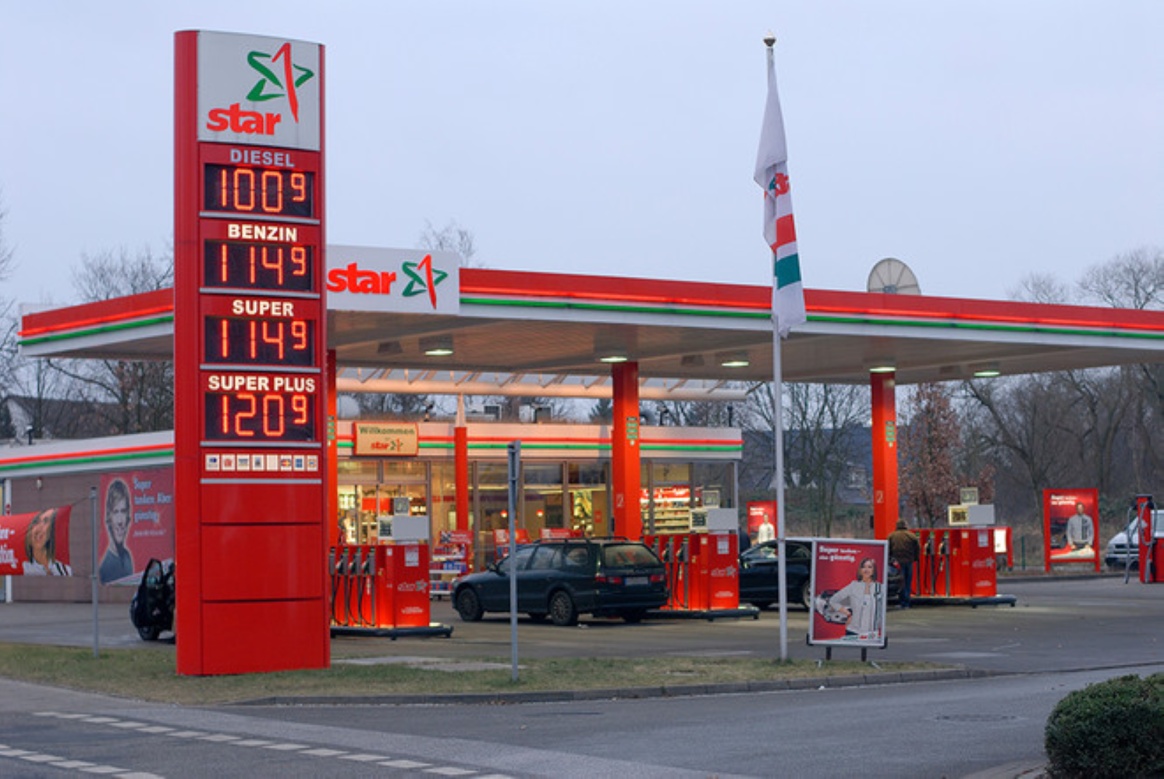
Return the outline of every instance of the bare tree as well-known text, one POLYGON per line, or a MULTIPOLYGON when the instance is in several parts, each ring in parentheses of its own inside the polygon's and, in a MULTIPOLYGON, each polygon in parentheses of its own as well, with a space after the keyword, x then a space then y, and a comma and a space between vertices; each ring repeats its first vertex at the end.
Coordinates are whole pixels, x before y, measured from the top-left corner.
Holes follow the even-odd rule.
POLYGON ((1089 268, 1077 285, 1086 299, 1113 307, 1144 309, 1157 309, 1164 305, 1164 251, 1158 247, 1143 247, 1118 255, 1108 262, 1089 268))
POLYGON ((450 220, 444 227, 437 229, 430 220, 426 220, 424 229, 421 233, 418 242, 420 248, 437 251, 451 251, 461 255, 463 266, 468 267, 476 266, 474 259, 476 252, 475 235, 469 230, 459 225, 455 220, 450 220))
POLYGON ((611 399, 605 398, 600 398, 594 402, 589 414, 589 422, 597 424, 608 424, 613 422, 613 403, 611 399))
MULTIPOLYGON (((114 432, 124 434, 169 429, 173 427, 173 365, 171 361, 91 360, 53 360, 51 366, 75 382, 68 392, 94 401, 94 413, 102 417, 114 432)), ((146 249, 132 256, 124 250, 83 257, 81 266, 73 272, 74 288, 83 302, 94 302, 124 295, 164 289, 173 286, 173 264, 170 255, 156 255, 146 249)))
POLYGON ((1050 274, 1029 274, 1022 279, 1017 287, 1010 290, 1009 295, 1010 299, 1049 304, 1072 302, 1072 288, 1050 274))
MULTIPOLYGON (((841 490, 851 484, 852 473, 865 473, 868 433, 865 422, 869 415, 868 393, 863 386, 851 385, 786 383, 788 433, 785 438, 786 490, 786 517, 796 514, 799 522, 808 524, 813 534, 831 536, 841 513, 841 490)), ((856 491, 865 498, 868 493, 868 485, 862 480, 856 491)), ((863 508, 858 514, 865 516, 863 508)))
POLYGON ((1042 510, 1042 490, 1061 484, 1069 471, 1072 452, 1069 442, 1065 440, 1058 422, 1069 415, 1070 399, 1065 396, 1053 374, 1037 374, 1024 377, 967 382, 963 385, 968 397, 974 400, 987 417, 979 427, 981 437, 994 451, 1000 480, 1018 486, 1022 492, 1028 516, 1038 517, 1042 510))
MULTIPOLYGON (((11 387, 18 354, 16 339, 18 330, 18 324, 15 308, 15 301, 5 296, 0 296, 0 387, 6 388, 11 387)), ((0 282, 8 281, 15 269, 15 251, 7 244, 4 228, 6 212, 0 199, 0 282)), ((7 395, 6 391, 0 393, 0 399, 7 395)), ((5 437, 1 432, 0 437, 5 437)))
POLYGON ((430 400, 428 395, 361 393, 354 396, 359 408, 361 418, 386 418, 421 421, 430 410, 430 400))

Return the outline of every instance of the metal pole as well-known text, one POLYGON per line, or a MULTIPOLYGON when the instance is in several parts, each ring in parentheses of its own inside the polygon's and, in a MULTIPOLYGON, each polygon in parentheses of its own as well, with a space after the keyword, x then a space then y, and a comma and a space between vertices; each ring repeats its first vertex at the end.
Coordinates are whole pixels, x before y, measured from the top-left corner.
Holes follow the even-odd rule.
POLYGON ((507 446, 508 462, 508 535, 509 553, 511 557, 509 569, 511 653, 511 681, 518 682, 517 602, 516 561, 515 553, 516 547, 515 521, 517 506, 517 495, 521 445, 520 441, 514 441, 507 446))
MULTIPOLYGON (((783 428, 782 407, 783 385, 782 377, 780 311, 778 304, 778 280, 775 274, 776 247, 773 243, 772 313, 773 361, 773 394, 774 466, 773 483, 777 504, 777 532, 780 641, 780 660, 788 660, 787 633, 786 524, 783 477, 783 428)), ((765 37, 769 97, 771 101, 775 84, 774 51, 775 36, 770 33, 765 37)), ((765 112, 765 123, 769 120, 768 111, 773 105, 770 101, 765 112)), ((779 132, 783 135, 782 126, 779 132)))
POLYGON ((92 486, 90 492, 91 526, 92 530, 91 549, 92 568, 91 573, 91 593, 93 609, 93 655, 96 659, 99 654, 99 592, 97 542, 98 529, 97 514, 97 486, 92 486))
MULTIPOLYGON (((788 660, 787 592, 786 563, 786 517, 783 478, 783 428, 782 397, 783 391, 781 353, 781 338, 779 334, 778 318, 774 313, 773 346, 774 384, 773 400, 774 412, 774 460, 775 464, 773 478, 777 504, 777 526, 780 660, 788 660)), ((767 56, 772 57, 771 47, 767 56)))
MULTIPOLYGON (((12 502, 12 487, 10 479, 5 479, 0 485, 0 490, 3 494, 2 502, 0 502, 0 513, 7 515, 12 513, 11 500, 12 502)), ((3 596, 0 600, 6 603, 12 603, 12 576, 6 575, 4 578, 4 587, 3 596)))

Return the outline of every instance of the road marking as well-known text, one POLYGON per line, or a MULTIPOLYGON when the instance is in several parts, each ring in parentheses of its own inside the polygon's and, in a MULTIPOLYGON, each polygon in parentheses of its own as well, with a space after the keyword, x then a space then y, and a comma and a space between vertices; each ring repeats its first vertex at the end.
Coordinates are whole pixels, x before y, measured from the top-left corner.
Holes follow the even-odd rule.
MULTIPOLYGON (((111 717, 49 711, 37 712, 33 716, 74 720, 90 724, 103 725, 150 734, 250 747, 257 747, 309 756, 375 764, 387 767, 408 770, 421 770, 425 773, 452 777, 475 776, 479 779, 510 779, 507 775, 497 774, 482 775, 477 770, 448 765, 439 765, 407 759, 394 759, 382 754, 360 753, 324 747, 309 748, 304 744, 243 737, 239 735, 188 730, 177 730, 170 727, 111 717)), ((102 765, 24 750, 0 744, 0 756, 13 757, 99 775, 117 774, 119 779, 164 779, 156 774, 135 771, 108 765, 102 765)))
POLYGON ((390 759, 388 755, 380 755, 358 753, 354 754, 344 754, 340 756, 340 759, 362 762, 367 762, 380 761, 390 759))
POLYGON ((46 762, 61 761, 67 759, 61 756, 37 753, 21 756, 21 759, 31 762, 46 762))
POLYGON ((397 768, 408 769, 413 769, 429 767, 432 764, 403 759, 383 761, 380 765, 397 768))

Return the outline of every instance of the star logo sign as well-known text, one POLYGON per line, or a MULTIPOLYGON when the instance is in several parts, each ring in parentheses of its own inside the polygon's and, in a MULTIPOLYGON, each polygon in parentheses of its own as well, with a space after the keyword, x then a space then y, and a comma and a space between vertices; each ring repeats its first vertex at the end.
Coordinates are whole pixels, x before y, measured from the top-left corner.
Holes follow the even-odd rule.
POLYGON ((432 306, 435 310, 437 305, 436 296, 436 287, 448 276, 447 272, 433 268, 431 254, 426 254, 420 263, 404 262, 401 268, 409 280, 402 294, 406 298, 413 297, 427 292, 432 306))
POLYGON ((789 177, 785 174, 781 173, 774 176, 773 180, 769 183, 769 191, 775 196, 783 195, 789 193, 789 177))
POLYGON ((261 75, 246 97, 248 101, 259 102, 284 97, 288 99, 292 115, 295 121, 299 121, 298 111, 299 105, 297 89, 316 75, 313 71, 293 63, 291 57, 291 44, 287 41, 272 55, 258 51, 251 51, 247 56, 247 63, 261 75), (275 64, 281 60, 280 66, 275 64), (276 70, 281 70, 281 76, 276 70))

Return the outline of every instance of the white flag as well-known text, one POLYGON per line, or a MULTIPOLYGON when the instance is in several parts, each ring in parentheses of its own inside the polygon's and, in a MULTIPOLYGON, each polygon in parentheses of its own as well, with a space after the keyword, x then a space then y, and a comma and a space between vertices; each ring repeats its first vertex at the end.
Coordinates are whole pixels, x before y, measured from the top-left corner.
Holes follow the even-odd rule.
POLYGON ((755 181, 764 190, 764 236, 773 253, 773 315, 780 337, 786 337, 790 329, 807 321, 787 168, 787 151, 783 123, 775 77, 773 50, 768 47, 768 92, 754 176, 755 181))

